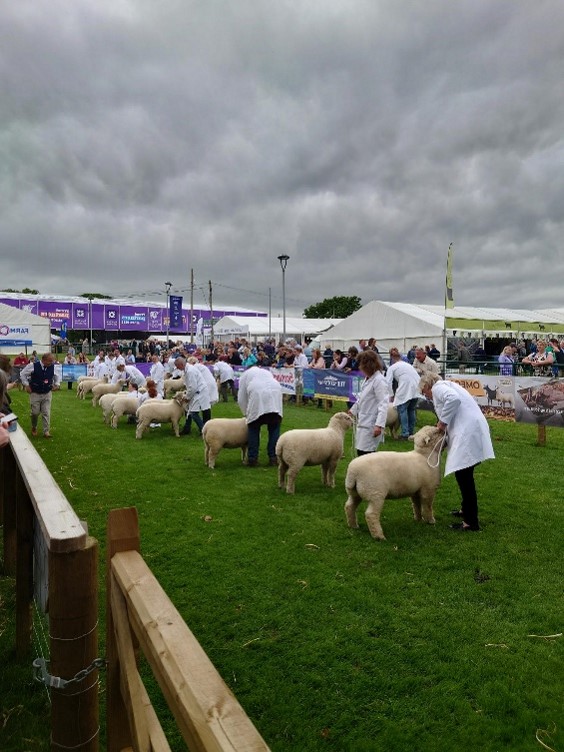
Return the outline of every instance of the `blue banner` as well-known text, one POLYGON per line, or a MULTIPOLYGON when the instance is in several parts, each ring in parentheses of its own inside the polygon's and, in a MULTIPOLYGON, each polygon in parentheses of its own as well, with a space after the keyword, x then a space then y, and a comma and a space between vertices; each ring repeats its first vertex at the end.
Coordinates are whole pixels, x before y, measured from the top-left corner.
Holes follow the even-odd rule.
POLYGON ((183 299, 182 296, 177 296, 171 295, 169 299, 169 305, 170 329, 178 329, 182 328, 182 303, 183 299))

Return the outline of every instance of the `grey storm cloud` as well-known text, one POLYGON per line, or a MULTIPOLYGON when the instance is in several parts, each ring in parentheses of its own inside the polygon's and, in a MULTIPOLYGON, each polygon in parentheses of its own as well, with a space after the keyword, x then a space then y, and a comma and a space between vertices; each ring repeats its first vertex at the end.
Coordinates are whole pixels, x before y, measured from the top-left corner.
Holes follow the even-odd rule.
POLYGON ((455 245, 454 292, 457 305, 562 306, 564 162, 564 5, 558 0, 413 0, 350 0, 272 1, 167 0, 157 3, 140 0, 28 0, 0 5, 0 246, 2 254, 2 287, 35 287, 44 293, 77 294, 85 290, 117 295, 149 293, 171 279, 176 289, 186 289, 192 268, 200 286, 212 279, 218 303, 266 309, 269 288, 280 308, 281 276, 276 255, 288 253, 287 298, 293 313, 327 296, 350 294, 364 299, 442 303, 448 243, 455 245))

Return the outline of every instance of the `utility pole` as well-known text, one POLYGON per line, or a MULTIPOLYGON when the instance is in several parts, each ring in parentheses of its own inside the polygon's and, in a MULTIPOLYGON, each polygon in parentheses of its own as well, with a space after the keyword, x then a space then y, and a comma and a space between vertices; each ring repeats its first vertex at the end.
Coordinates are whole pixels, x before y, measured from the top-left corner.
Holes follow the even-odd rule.
POLYGON ((214 327, 213 314, 212 291, 212 283, 209 279, 209 298, 210 312, 211 332, 210 334, 211 340, 212 343, 214 339, 214 327))
POLYGON ((190 341, 192 344, 194 340, 193 327, 193 323, 194 319, 193 310, 194 286, 194 271, 192 267, 191 272, 190 297, 190 341))

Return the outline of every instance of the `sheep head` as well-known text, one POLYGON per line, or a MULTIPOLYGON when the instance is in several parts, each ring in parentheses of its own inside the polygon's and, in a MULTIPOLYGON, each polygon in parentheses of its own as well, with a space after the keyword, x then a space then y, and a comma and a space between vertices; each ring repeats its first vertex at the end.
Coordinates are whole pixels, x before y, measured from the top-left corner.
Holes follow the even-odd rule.
POLYGON ((444 435, 436 426, 424 426, 412 437, 415 445, 415 451, 418 451, 423 454, 428 455, 436 448, 438 449, 437 444, 444 435))
POLYGON ((185 391, 179 391, 181 392, 177 392, 173 399, 174 403, 175 402, 182 407, 186 406, 189 402, 185 391))
POLYGON ((332 416, 329 422, 329 426, 335 429, 340 430, 344 433, 347 430, 352 427, 353 423, 353 419, 348 413, 344 412, 339 412, 332 416))

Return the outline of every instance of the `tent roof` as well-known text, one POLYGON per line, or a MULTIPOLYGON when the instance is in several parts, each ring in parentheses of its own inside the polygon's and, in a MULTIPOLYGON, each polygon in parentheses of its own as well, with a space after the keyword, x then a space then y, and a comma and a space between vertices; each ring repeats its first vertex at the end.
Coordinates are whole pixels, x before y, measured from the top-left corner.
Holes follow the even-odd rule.
MULTIPOLYGON (((15 327, 19 326, 30 327, 32 344, 28 345, 36 349, 42 349, 49 350, 51 344, 49 319, 16 308, 12 306, 0 303, 0 326, 15 327)), ((3 343, 0 337, 0 349, 7 354, 25 349, 25 345, 15 344, 7 344, 8 338, 3 343)), ((16 333, 14 335, 6 334, 11 342, 23 339, 16 333)))
MULTIPOLYGON (((282 334, 283 324, 283 319, 279 317, 271 318, 269 323, 268 317, 224 316, 214 326, 214 333, 219 336, 233 334, 248 334, 248 336, 268 336, 269 331, 274 335, 282 334)), ((338 323, 342 322, 342 319, 312 319, 287 317, 285 330, 287 335, 317 334, 326 330, 338 323)))

